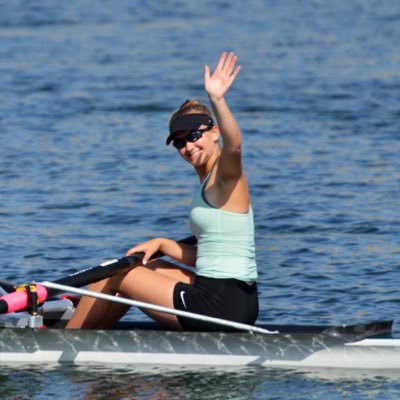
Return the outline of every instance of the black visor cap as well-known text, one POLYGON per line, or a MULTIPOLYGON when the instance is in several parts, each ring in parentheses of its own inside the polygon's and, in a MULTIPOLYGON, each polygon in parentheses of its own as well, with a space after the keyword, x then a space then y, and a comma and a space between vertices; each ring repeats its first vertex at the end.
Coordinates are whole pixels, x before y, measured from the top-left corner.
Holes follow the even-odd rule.
POLYGON ((170 134, 166 141, 167 146, 172 142, 173 137, 177 132, 188 131, 193 131, 197 129, 202 125, 205 125, 211 128, 214 124, 213 119, 209 115, 205 114, 188 114, 177 118, 172 121, 170 125, 170 134))

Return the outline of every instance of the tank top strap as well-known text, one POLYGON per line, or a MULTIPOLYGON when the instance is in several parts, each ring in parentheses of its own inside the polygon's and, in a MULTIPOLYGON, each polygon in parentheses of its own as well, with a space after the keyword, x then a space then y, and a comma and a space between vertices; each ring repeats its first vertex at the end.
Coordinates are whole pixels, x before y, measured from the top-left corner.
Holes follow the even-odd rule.
POLYGON ((214 162, 210 169, 207 173, 204 178, 201 182, 201 186, 204 186, 208 181, 210 177, 212 172, 216 166, 219 160, 220 156, 218 156, 216 160, 214 162))

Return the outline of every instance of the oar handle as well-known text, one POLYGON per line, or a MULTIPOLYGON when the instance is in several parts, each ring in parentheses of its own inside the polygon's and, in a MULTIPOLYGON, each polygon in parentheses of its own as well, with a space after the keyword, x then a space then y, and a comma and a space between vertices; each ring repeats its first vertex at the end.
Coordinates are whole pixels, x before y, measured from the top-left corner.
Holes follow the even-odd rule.
MULTIPOLYGON (((0 314, 6 313, 10 313, 19 311, 23 310, 27 308, 29 303, 29 293, 25 290, 19 290, 5 295, 0 298, 0 314)), ((44 286, 40 285, 36 285, 38 303, 44 302, 48 296, 48 290, 44 286)))
POLYGON ((12 283, 4 280, 0 280, 0 286, 5 292, 10 293, 15 291, 16 290, 16 286, 12 283))

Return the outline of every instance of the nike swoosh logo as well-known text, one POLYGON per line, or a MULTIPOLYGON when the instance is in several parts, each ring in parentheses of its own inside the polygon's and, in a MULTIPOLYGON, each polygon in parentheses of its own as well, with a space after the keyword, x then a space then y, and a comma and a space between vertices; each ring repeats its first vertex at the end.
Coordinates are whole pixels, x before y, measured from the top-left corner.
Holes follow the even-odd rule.
POLYGON ((187 309, 187 305, 186 305, 184 297, 185 293, 185 291, 181 291, 180 294, 181 299, 183 304, 185 308, 186 309, 187 309))

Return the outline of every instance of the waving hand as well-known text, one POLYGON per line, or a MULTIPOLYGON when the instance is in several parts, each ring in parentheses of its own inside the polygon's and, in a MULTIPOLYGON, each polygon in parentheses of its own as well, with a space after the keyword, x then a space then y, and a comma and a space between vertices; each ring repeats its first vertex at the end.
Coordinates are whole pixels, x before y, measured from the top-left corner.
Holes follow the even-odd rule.
POLYGON ((213 99, 218 100, 224 97, 225 94, 228 90, 232 84, 238 74, 240 70, 240 66, 235 67, 237 58, 232 51, 227 56, 227 52, 223 52, 216 67, 214 72, 211 74, 210 68, 207 64, 205 67, 205 89, 210 98, 213 99))

